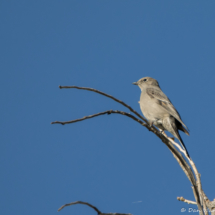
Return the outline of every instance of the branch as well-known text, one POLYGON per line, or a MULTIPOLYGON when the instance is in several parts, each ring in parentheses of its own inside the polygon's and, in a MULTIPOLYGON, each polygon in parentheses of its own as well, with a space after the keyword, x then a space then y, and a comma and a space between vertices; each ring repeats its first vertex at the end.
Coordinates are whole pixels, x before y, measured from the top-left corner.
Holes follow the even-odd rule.
POLYGON ((204 198, 204 194, 202 188, 200 177, 200 175, 196 167, 194 162, 190 159, 188 159, 190 163, 190 165, 191 165, 196 177, 196 182, 199 196, 201 205, 203 205, 203 208, 206 215, 208 215, 208 212, 206 204, 206 199, 204 198))
POLYGON ((200 204, 200 200, 199 195, 201 194, 198 193, 198 189, 197 191, 193 186, 192 189, 194 194, 195 200, 196 198, 198 208, 200 215, 203 215, 204 214, 202 209, 202 205, 200 204))
POLYGON ((139 119, 138 119, 134 116, 129 113, 123 111, 115 110, 116 111, 112 110, 109 110, 102 112, 87 116, 86 116, 82 118, 77 119, 69 121, 64 121, 66 122, 59 121, 51 122, 51 124, 61 124, 63 125, 77 122, 92 118, 96 117, 101 115, 108 114, 108 115, 114 113, 124 115, 131 118, 139 123, 144 126, 146 126, 146 123, 145 123, 139 119))
POLYGON ((171 138, 166 135, 164 131, 163 130, 163 134, 168 140, 169 138, 169 142, 170 140, 172 144, 173 143, 179 150, 180 151, 182 152, 187 159, 189 159, 189 158, 185 150, 183 149, 182 148, 182 147, 171 138))
MULTIPOLYGON (((204 198, 204 194, 205 195, 203 192, 200 178, 200 174, 198 172, 194 162, 192 160, 186 153, 186 151, 182 149, 180 145, 172 140, 172 139, 166 136, 184 155, 188 160, 193 170, 196 177, 196 183, 197 187, 195 188, 198 189, 193 192, 195 192, 194 196, 197 196, 197 192, 198 194, 198 199, 197 204, 200 211, 200 208, 198 204, 202 205, 204 210, 205 214, 208 215, 206 200, 206 198, 204 198)), ((166 135, 164 132, 162 133, 166 135)), ((194 183, 193 186, 195 186, 194 183)))
POLYGON ((64 208, 64 207, 73 205, 78 204, 82 204, 87 205, 92 208, 99 214, 103 213, 100 211, 94 206, 86 202, 78 201, 74 202, 72 202, 64 205, 59 208, 58 211, 58 212, 64 208))
MULTIPOLYGON (((193 189, 194 195, 196 199, 197 205, 200 212, 202 209, 202 205, 204 210, 205 215, 209 215, 208 214, 206 203, 206 200, 203 198, 202 189, 200 178, 200 174, 199 174, 195 165, 191 158, 188 156, 186 152, 180 145, 170 138, 163 132, 163 136, 165 134, 168 139, 181 151, 188 160, 191 166, 194 171, 196 178, 196 183, 192 185, 194 186, 193 189), (194 188, 195 186, 195 190, 194 188)), ((200 214, 202 213, 201 211, 200 214)))
POLYGON ((185 199, 182 197, 177 197, 177 200, 185 202, 185 203, 197 205, 197 203, 193 201, 185 199))
POLYGON ((73 120, 69 121, 61 122, 63 121, 57 121, 50 123, 53 124, 61 124, 63 125, 77 122, 92 118, 98 116, 102 115, 107 114, 115 113, 124 115, 131 118, 142 125, 143 126, 147 127, 148 129, 154 133, 166 144, 177 160, 190 181, 191 181, 192 185, 195 186, 195 179, 191 169, 190 168, 181 154, 176 150, 172 144, 173 142, 176 146, 181 147, 176 143, 171 139, 172 138, 167 137, 165 133, 164 134, 157 130, 156 128, 152 127, 148 127, 148 125, 129 113, 122 111, 114 110, 116 111, 111 110, 107 110, 109 111, 106 111, 91 115, 83 117, 83 118, 73 120))
MULTIPOLYGON (((195 165, 191 158, 189 157, 188 156, 185 150, 182 149, 180 145, 172 140, 171 138, 167 137, 167 136, 163 131, 163 135, 165 134, 165 135, 171 142, 172 143, 181 151, 188 160, 191 166, 194 171, 196 178, 195 180, 193 173, 193 172, 190 168, 190 173, 186 171, 180 163, 180 161, 174 156, 178 162, 181 167, 184 171, 188 178, 189 179, 190 177, 190 180, 193 186, 192 187, 195 199, 196 199, 196 204, 197 204, 200 215, 203 215, 203 210, 204 208, 204 211, 205 215, 208 215, 208 213, 205 200, 204 199, 202 203, 201 200, 202 198, 203 200, 202 194, 202 190, 200 178, 199 174, 195 165), (192 171, 192 175, 191 173, 192 171), (202 207, 203 205, 203 208, 202 207)), ((187 165, 189 166, 188 163, 187 165)))
MULTIPOLYGON (((196 184, 194 184, 192 185, 196 188, 195 189, 194 191, 193 189, 194 195, 197 199, 196 198, 197 204, 196 202, 194 203, 198 205, 199 210, 201 209, 200 205, 202 205, 205 213, 205 215, 208 215, 206 200, 203 196, 202 186, 201 185, 200 174, 199 174, 195 165, 191 158, 189 157, 188 156, 186 152, 180 145, 170 138, 163 132, 163 136, 164 135, 179 149, 184 155, 188 160, 191 166, 194 171, 196 178, 196 184)), ((183 198, 182 196, 181 198, 183 198)))
POLYGON ((110 98, 126 107, 132 112, 136 115, 141 119, 147 123, 149 122, 137 112, 134 110, 128 105, 122 101, 118 99, 117 99, 114 97, 101 91, 97 90, 93 88, 82 87, 74 86, 59 86, 60 89, 66 88, 64 89, 73 88, 84 90, 92 91, 107 97, 110 98))
POLYGON ((64 208, 64 207, 73 205, 78 204, 83 204, 88 206, 94 209, 98 214, 99 215, 130 215, 132 214, 118 213, 103 213, 94 206, 86 202, 78 201, 74 202, 72 202, 64 205, 58 209, 58 212, 64 208))
POLYGON ((206 203, 207 208, 208 208, 211 213, 211 215, 215 215, 215 199, 212 201, 210 201, 204 192, 205 191, 202 191, 203 197, 206 203))

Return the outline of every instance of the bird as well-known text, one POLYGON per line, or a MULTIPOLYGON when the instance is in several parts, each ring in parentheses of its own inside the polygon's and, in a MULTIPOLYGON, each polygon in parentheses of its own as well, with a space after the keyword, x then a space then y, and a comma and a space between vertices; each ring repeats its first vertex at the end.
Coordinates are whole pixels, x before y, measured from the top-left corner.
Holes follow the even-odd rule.
POLYGON ((138 86, 141 90, 141 94, 139 103, 141 111, 148 121, 150 126, 154 125, 159 128, 162 133, 165 130, 169 131, 175 138, 177 138, 186 152, 187 155, 190 159, 190 156, 182 139, 179 133, 179 130, 183 131, 183 132, 189 136, 189 130, 185 124, 183 122, 178 112, 169 99, 162 91, 159 85, 158 81, 150 77, 145 77, 138 80, 139 81, 133 83, 133 84, 138 86))

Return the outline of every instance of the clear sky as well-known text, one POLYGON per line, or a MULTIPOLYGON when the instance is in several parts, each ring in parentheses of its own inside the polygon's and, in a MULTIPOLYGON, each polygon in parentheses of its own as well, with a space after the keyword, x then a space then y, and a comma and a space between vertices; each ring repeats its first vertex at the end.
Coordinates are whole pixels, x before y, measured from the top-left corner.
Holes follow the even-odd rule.
MULTIPOLYGON (((203 189, 211 200, 215 197, 214 183, 215 179, 214 167, 215 159, 214 129, 215 57, 215 1, 183 0, 128 0, 67 0, 63 1, 51 0, 26 1, 0 0, 0 33, 1 108, 0 195, 0 213, 6 215, 20 215, 57 214, 57 209, 63 204, 79 200, 86 201, 96 206, 103 212, 124 212, 136 215, 149 214, 179 214, 182 207, 187 209, 194 206, 177 201, 176 197, 181 196, 194 201, 191 184, 165 145, 152 133, 129 118, 119 115, 106 115, 69 125, 50 125, 53 120, 70 120, 110 109, 127 111, 126 108, 109 99, 95 93, 73 89, 59 89, 58 85, 75 85, 95 88, 112 95, 127 103, 140 113, 139 103, 140 89, 131 83, 145 76, 149 76, 158 80, 162 89, 170 99, 179 112, 183 120, 190 130, 190 136, 180 133, 202 177, 203 189)), ((77 205, 61 210, 60 214, 94 215, 94 211, 86 206, 77 205)))

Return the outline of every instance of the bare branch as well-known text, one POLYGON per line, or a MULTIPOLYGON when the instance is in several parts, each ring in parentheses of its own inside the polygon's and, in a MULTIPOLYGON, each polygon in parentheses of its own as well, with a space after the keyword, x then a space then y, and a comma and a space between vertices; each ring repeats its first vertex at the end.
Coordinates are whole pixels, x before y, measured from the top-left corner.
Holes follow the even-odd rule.
POLYGON ((78 201, 74 202, 72 202, 64 205, 58 209, 58 212, 64 208, 64 207, 73 205, 78 204, 83 204, 88 206, 94 209, 98 214, 99 215, 130 215, 132 214, 118 213, 103 213, 94 206, 86 202, 78 201))
POLYGON ((177 200, 185 202, 185 203, 197 205, 197 203, 193 201, 185 199, 182 197, 177 197, 177 200))
POLYGON ((59 86, 60 89, 66 88, 66 89, 70 88, 74 88, 84 90, 92 91, 107 97, 110 98, 126 107, 132 112, 135 114, 141 119, 147 123, 149 122, 142 116, 137 112, 134 110, 128 105, 122 101, 118 99, 117 99, 114 97, 101 91, 97 90, 93 88, 82 87, 74 86, 59 86))
POLYGON ((82 204, 87 205, 92 208, 99 214, 103 213, 100 211, 94 206, 86 202, 78 201, 75 202, 72 202, 64 205, 59 208, 58 211, 62 210, 64 207, 73 205, 78 204, 82 204))
POLYGON ((196 200, 198 208, 200 215, 203 215, 204 214, 202 208, 201 204, 200 203, 199 194, 198 196, 198 191, 199 190, 195 189, 196 188, 192 186, 192 191, 193 189, 194 196, 196 200))
POLYGON ((207 208, 208 208, 211 213, 211 215, 215 215, 215 199, 212 201, 210 201, 202 189, 202 194, 204 199, 206 203, 207 208))
MULTIPOLYGON (((202 192, 203 192, 202 190, 200 178, 200 174, 199 174, 195 165, 191 158, 189 157, 188 156, 185 150, 182 149, 180 145, 170 138, 163 132, 163 136, 164 135, 179 149, 184 155, 188 160, 191 166, 194 171, 196 177, 197 183, 196 183, 198 191, 198 194, 200 198, 200 200, 199 204, 203 205, 203 208, 206 215, 208 215, 206 204, 205 200, 204 200, 202 192), (201 200, 202 198, 202 202, 201 200)), ((197 193, 195 190, 196 194, 197 196, 197 193)), ((192 185, 195 186, 195 184, 192 185)))
MULTIPOLYGON (((200 174, 199 174, 195 165, 191 158, 189 157, 188 156, 185 150, 182 149, 180 145, 172 140, 171 138, 167 137, 167 135, 163 132, 164 135, 179 149, 184 155, 188 160, 194 172, 196 179, 196 183, 198 191, 198 192, 195 191, 197 196, 197 192, 198 193, 200 201, 199 204, 201 204, 203 206, 204 212, 207 215, 208 215, 207 207, 206 205, 206 201, 203 196, 201 182, 200 178, 200 174)), ((193 186, 195 186, 194 183, 193 186)))
POLYGON ((183 149, 182 148, 182 147, 171 138, 166 135, 164 131, 162 134, 168 139, 172 142, 170 143, 173 143, 179 150, 180 151, 184 154, 186 158, 189 158, 185 150, 183 149))
POLYGON ((163 132, 163 136, 164 135, 179 149, 184 155, 188 160, 195 174, 196 178, 196 184, 194 184, 192 185, 199 190, 195 190, 196 195, 200 196, 197 198, 201 201, 198 202, 197 200, 197 204, 199 204, 203 206, 204 211, 205 215, 208 215, 207 207, 206 205, 206 201, 203 196, 201 183, 200 178, 200 174, 199 174, 195 165, 191 158, 189 157, 188 156, 185 150, 182 149, 180 145, 170 138, 163 132), (196 187, 195 185, 196 185, 198 186, 196 187))
MULTIPOLYGON (((204 207, 204 211, 206 215, 208 215, 207 208, 206 209, 206 204, 204 205, 203 203, 203 207, 202 209, 202 205, 200 199, 202 195, 201 192, 203 190, 199 190, 202 188, 197 184, 196 185, 196 180, 194 177, 193 172, 190 167, 187 163, 186 161, 185 161, 188 166, 188 167, 183 165, 179 159, 173 154, 174 158, 175 157, 182 169, 185 173, 193 186, 192 188, 194 193, 194 196, 196 200, 196 203, 200 212, 200 214, 203 214, 203 209, 204 207)), ((170 142, 174 144, 184 155, 188 160, 191 166, 194 171, 196 178, 200 177, 199 176, 199 174, 194 163, 191 158, 187 155, 185 150, 182 149, 180 145, 172 140, 171 138, 167 137, 167 136, 163 131, 163 135, 164 133, 167 139, 168 138, 170 142)), ((200 184, 201 186, 201 181, 200 184)), ((200 181, 200 178, 199 179, 200 181)))
POLYGON ((200 196, 200 202, 202 206, 203 204, 204 213, 207 215, 208 215, 208 213, 206 203, 206 199, 204 198, 204 194, 203 194, 201 182, 200 178, 200 174, 199 174, 194 162, 190 159, 188 159, 190 164, 191 165, 193 170, 196 177, 196 183, 198 190, 199 198, 200 196))
POLYGON ((139 119, 138 119, 134 116, 129 113, 123 111, 115 110, 116 111, 112 110, 109 110, 95 114, 83 117, 84 118, 81 118, 69 121, 62 122, 60 121, 51 122, 51 124, 61 124, 63 125, 77 122, 81 121, 95 117, 106 114, 109 114, 107 115, 114 113, 124 115, 129 117, 141 124, 141 125, 146 126, 146 123, 143 122, 139 119))
POLYGON ((146 127, 151 131, 157 135, 168 147, 171 151, 176 157, 178 161, 188 178, 191 182, 194 187, 195 185, 195 179, 191 170, 189 166, 181 154, 176 150, 172 144, 172 141, 175 145, 179 145, 173 141, 173 140, 162 133, 155 128, 153 127, 148 127, 148 125, 129 113, 122 111, 114 110, 116 111, 111 110, 107 110, 109 111, 106 111, 91 115, 83 117, 83 118, 63 122, 59 121, 52 122, 51 124, 62 124, 62 125, 66 124, 73 123, 84 120, 92 118, 98 116, 102 115, 107 114, 115 113, 124 115, 129 117, 141 124, 141 125, 146 127))

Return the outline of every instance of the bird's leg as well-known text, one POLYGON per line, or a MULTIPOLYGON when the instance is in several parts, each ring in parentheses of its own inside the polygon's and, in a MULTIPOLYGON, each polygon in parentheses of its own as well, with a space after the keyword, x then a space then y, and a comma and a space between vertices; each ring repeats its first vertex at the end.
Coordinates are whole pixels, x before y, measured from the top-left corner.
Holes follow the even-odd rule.
MULTIPOLYGON (((167 136, 163 129, 158 128, 160 129, 159 130, 161 133, 162 134, 167 136)), ((176 139, 173 137, 168 137, 174 141, 176 139)))
POLYGON ((162 135, 163 134, 164 136, 165 133, 163 129, 158 128, 162 135))
MULTIPOLYGON (((159 130, 161 133, 162 134, 167 136, 163 129, 158 128, 160 129, 159 130)), ((176 139, 173 137, 168 137, 174 141, 176 139)))
POLYGON ((156 122, 151 120, 149 122, 149 126, 152 127, 154 122, 156 122))

